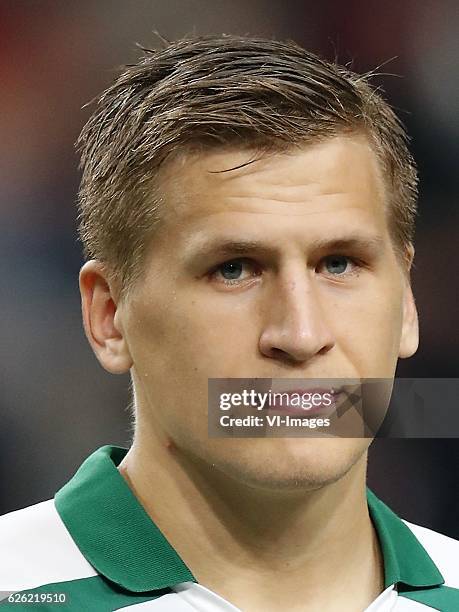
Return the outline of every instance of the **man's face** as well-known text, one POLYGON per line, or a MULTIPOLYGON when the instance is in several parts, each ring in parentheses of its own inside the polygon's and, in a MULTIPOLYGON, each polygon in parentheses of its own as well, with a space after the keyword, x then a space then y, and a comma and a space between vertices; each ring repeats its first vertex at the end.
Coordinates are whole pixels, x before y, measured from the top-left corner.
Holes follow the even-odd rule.
POLYGON ((342 137, 281 154, 274 154, 238 169, 222 172, 250 161, 250 152, 234 149, 189 154, 167 164, 161 175, 165 211, 147 257, 144 276, 128 301, 118 307, 116 317, 124 333, 130 355, 138 409, 138 439, 146 445, 154 437, 170 441, 187 455, 201 460, 245 483, 266 488, 297 486, 315 488, 340 477, 362 456, 369 443, 364 439, 279 439, 209 439, 207 433, 207 378, 393 378, 398 357, 414 353, 417 345, 417 328, 411 291, 393 249, 385 209, 385 194, 376 159, 364 136, 342 137))

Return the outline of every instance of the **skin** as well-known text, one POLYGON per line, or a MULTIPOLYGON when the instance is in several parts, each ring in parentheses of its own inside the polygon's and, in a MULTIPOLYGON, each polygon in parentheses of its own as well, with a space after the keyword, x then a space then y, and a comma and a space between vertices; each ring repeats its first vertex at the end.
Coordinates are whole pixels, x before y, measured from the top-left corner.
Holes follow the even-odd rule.
POLYGON ((387 224, 387 196, 377 160, 364 135, 338 136, 328 141, 269 156, 237 170, 219 172, 248 162, 252 151, 230 148, 178 156, 163 167, 160 177, 165 204, 161 223, 149 248, 142 277, 126 301, 119 301, 119 289, 110 283, 99 261, 88 261, 81 270, 80 282, 85 330, 92 347, 102 366, 112 373, 132 372, 137 413, 135 441, 119 469, 140 501, 200 582, 243 610, 300 610, 308 600, 308 610, 364 610, 383 589, 382 558, 366 504, 365 484, 368 438, 332 438, 214 439, 207 436, 207 380, 214 377, 317 378, 393 378, 398 358, 411 356, 418 346, 418 320, 408 274, 396 256, 387 224), (223 252, 221 246, 225 240, 257 242, 256 248, 223 252), (220 264, 237 259, 240 277, 225 284, 228 269, 220 264), (340 255, 342 267, 331 266, 330 257, 340 255), (336 241, 353 238, 358 242, 339 246, 336 241), (217 243, 217 250, 207 251, 210 241, 217 243))

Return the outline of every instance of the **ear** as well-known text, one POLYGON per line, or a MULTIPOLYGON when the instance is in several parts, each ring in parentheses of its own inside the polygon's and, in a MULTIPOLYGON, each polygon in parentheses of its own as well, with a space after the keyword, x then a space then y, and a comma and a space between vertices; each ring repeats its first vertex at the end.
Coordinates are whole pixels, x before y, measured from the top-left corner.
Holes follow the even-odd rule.
POLYGON ((109 281, 108 276, 101 262, 92 260, 85 263, 80 271, 79 282, 82 304, 82 310, 84 327, 87 338, 98 360, 105 369, 114 374, 120 374, 129 371, 132 365, 132 361, 122 327, 120 313, 117 308, 116 297, 109 281))
POLYGON ((406 274, 405 281, 403 301, 403 315, 401 336, 399 350, 399 358, 405 358, 411 357, 417 350, 419 343, 419 327, 418 316, 410 281, 409 272, 414 256, 414 247, 410 245, 408 251, 408 270, 406 274))

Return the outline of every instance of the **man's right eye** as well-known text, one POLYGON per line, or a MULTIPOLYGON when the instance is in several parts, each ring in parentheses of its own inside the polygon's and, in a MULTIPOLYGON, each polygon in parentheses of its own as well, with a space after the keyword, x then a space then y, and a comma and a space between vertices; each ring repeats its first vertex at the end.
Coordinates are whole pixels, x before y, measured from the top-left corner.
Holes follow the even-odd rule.
POLYGON ((224 262, 213 269, 210 276, 217 281, 227 285, 232 285, 240 283, 258 275, 255 270, 254 264, 248 260, 242 259, 235 259, 224 262))

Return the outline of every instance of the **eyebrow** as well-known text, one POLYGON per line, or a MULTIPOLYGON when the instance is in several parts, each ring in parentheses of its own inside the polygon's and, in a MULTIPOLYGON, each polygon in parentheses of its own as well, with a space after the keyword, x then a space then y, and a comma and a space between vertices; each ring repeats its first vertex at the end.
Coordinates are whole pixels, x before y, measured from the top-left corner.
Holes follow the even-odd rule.
MULTIPOLYGON (((198 258, 203 259, 215 256, 244 256, 254 254, 271 254, 279 251, 278 247, 270 245, 263 241, 213 237, 202 240, 198 239, 185 248, 182 254, 185 260, 198 258)), ((384 238, 379 235, 367 235, 354 234, 347 236, 329 237, 308 242, 308 248, 317 251, 350 250, 375 255, 382 251, 384 246, 384 238)))

